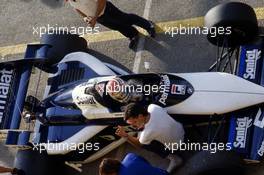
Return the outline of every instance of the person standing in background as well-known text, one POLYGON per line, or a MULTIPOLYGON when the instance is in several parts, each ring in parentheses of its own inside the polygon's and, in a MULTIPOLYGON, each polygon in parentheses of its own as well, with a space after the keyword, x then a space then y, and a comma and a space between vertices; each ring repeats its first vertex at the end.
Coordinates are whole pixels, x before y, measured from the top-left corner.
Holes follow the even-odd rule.
POLYGON ((130 40, 129 49, 135 49, 137 45, 139 38, 139 31, 132 25, 138 26, 144 29, 148 32, 150 36, 154 38, 156 34, 154 23, 143 18, 135 14, 126 13, 122 11, 115 6, 110 2, 106 0, 66 0, 66 2, 69 2, 72 7, 82 16, 85 22, 86 22, 93 28, 97 22, 110 29, 118 31, 125 36, 130 40))

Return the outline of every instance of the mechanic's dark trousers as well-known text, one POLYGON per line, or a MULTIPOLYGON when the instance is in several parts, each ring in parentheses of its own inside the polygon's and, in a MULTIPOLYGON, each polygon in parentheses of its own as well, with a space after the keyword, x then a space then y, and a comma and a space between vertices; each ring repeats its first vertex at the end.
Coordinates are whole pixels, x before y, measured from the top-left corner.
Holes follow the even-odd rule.
POLYGON ((151 25, 148 20, 145 19, 137 15, 133 14, 128 14, 123 12, 116 7, 110 2, 106 1, 106 6, 104 14, 97 19, 97 22, 113 30, 117 30, 118 31, 128 38, 132 39, 133 37, 137 36, 139 32, 137 30, 133 25, 139 26, 140 27, 148 31, 151 27, 151 25))
POLYGON ((153 141, 148 145, 143 145, 142 147, 147 150, 151 152, 155 153, 161 157, 162 158, 166 158, 170 153, 171 155, 171 151, 165 149, 165 146, 161 143, 157 141, 153 140, 155 141, 153 141))

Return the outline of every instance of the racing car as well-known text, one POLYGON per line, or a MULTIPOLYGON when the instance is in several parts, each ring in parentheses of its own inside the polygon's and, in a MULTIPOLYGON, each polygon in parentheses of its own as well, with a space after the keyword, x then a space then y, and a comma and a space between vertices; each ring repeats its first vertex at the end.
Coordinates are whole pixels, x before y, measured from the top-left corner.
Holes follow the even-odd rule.
MULTIPOLYGON (((264 151, 264 126, 263 113, 264 93, 262 68, 263 62, 264 38, 258 35, 258 23, 253 8, 243 3, 234 2, 221 4, 211 9, 205 16, 205 25, 209 28, 230 26, 233 34, 227 35, 219 35, 215 37, 208 34, 208 40, 213 44, 217 45, 219 49, 215 64, 210 67, 210 72, 190 73, 143 73, 137 74, 128 70, 118 63, 110 63, 95 57, 87 51, 87 44, 85 40, 77 35, 67 34, 44 35, 40 44, 28 45, 23 59, 0 63, 1 72, 0 97, 0 128, 7 133, 6 145, 19 148, 16 158, 15 166, 24 170, 29 174, 54 174, 56 169, 61 172, 65 169, 65 174, 71 172, 66 168, 62 168, 65 163, 76 170, 81 171, 79 164, 89 163, 100 158, 127 141, 115 135, 116 125, 124 125, 130 134, 137 132, 131 127, 126 125, 123 119, 124 107, 130 103, 140 103, 146 106, 154 103, 164 108, 174 118, 186 124, 202 122, 206 120, 219 120, 219 116, 224 116, 230 127, 227 139, 232 145, 232 150, 241 155, 246 159, 253 161, 261 161, 264 151), (31 96, 26 97, 29 81, 33 66, 49 74, 43 99, 39 100, 31 96), (30 112, 27 116, 30 122, 35 121, 34 131, 30 130, 19 130, 24 108, 30 112), (70 149, 73 143, 78 144, 84 143, 90 147, 82 152, 70 149), (33 162, 37 165, 35 169, 31 166, 33 162), (43 152, 38 152, 44 147, 43 152)), ((196 175, 207 170, 204 169, 196 170, 196 175)), ((207 164, 206 169, 211 168, 207 164)))

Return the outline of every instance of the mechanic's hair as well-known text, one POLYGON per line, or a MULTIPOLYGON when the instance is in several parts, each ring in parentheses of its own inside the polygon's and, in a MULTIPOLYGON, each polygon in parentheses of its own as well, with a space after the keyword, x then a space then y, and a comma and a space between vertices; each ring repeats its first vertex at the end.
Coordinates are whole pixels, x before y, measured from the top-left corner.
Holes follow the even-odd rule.
POLYGON ((139 103, 131 103, 127 105, 125 110, 124 119, 126 121, 130 118, 137 118, 140 114, 144 116, 148 115, 147 107, 146 106, 139 103))
POLYGON ((99 167, 99 174, 101 175, 105 175, 109 174, 118 173, 121 166, 121 162, 119 160, 110 158, 106 158, 102 160, 99 167))

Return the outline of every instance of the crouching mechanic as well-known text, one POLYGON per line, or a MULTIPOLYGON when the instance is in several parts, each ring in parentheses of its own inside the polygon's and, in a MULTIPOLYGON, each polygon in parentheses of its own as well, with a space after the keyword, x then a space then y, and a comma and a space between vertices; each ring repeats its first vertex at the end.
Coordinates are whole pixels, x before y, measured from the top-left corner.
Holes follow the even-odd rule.
POLYGON ((146 149, 155 153, 164 158, 168 158, 170 161, 167 171, 170 173, 176 168, 181 165, 182 159, 178 156, 171 153, 171 150, 165 149, 166 144, 178 143, 184 140, 184 130, 182 124, 176 121, 171 117, 167 114, 166 110, 157 105, 151 104, 147 108, 139 104, 131 103, 126 107, 125 114, 124 118, 126 122, 141 131, 137 137, 133 137, 126 133, 123 127, 119 126, 116 132, 118 136, 127 138, 132 145, 142 147, 146 149))
POLYGON ((132 153, 128 153, 121 163, 119 160, 108 158, 103 159, 99 167, 99 174, 102 175, 169 175, 167 174, 169 173, 164 170, 154 167, 147 161, 143 158, 132 153))

